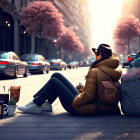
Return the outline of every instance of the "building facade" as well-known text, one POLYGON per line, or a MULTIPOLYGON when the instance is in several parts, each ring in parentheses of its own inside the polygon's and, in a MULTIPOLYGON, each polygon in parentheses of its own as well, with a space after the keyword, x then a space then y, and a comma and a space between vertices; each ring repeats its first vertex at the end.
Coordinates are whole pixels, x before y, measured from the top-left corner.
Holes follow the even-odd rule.
MULTIPOLYGON (((26 33, 25 31, 25 27, 21 26, 20 25, 20 14, 22 6, 26 6, 31 2, 35 0, 0 0, 0 35, 0 51, 13 51, 19 55, 22 55, 26 53, 37 52, 39 52, 39 39, 33 36, 26 33)), ((50 0, 58 9, 63 15, 64 21, 66 26, 69 27, 73 26, 75 34, 78 36, 85 47, 85 48, 89 47, 90 48, 91 47, 91 43, 90 36, 91 35, 88 16, 87 1, 85 0, 79 0, 75 1, 67 0, 50 0)), ((57 49, 55 48, 54 43, 53 41, 45 40, 43 42, 44 47, 41 53, 48 59, 53 57, 57 57, 56 53, 57 49)))
POLYGON ((20 16, 21 8, 24 6, 29 5, 27 4, 31 1, 27 0, 1 0, 0 3, 0 23, 0 51, 13 51, 17 53, 19 55, 28 52, 30 52, 31 48, 31 36, 25 33, 25 29, 21 26, 20 25, 20 16))
POLYGON ((49 0, 53 2, 55 6, 56 6, 63 15, 64 20, 67 27, 71 27, 71 25, 74 29, 74 33, 75 32, 77 36, 79 36, 80 39, 84 46, 87 47, 91 48, 91 35, 90 22, 89 18, 88 5, 86 0, 78 0, 74 1, 70 0, 49 0))

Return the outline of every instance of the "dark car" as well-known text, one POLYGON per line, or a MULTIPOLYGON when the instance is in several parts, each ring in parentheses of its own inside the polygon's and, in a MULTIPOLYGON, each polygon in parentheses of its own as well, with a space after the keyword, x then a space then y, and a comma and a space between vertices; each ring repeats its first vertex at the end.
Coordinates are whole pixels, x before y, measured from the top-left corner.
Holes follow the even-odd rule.
POLYGON ((43 74, 47 72, 48 74, 50 70, 50 63, 48 62, 47 61, 42 55, 38 54, 26 54, 20 57, 21 59, 22 60, 27 62, 29 67, 29 71, 31 74, 34 73, 39 73, 43 74))
POLYGON ((55 70, 60 70, 65 69, 66 70, 67 69, 67 65, 66 62, 65 62, 61 59, 51 59, 47 61, 51 62, 50 63, 50 69, 55 70))
POLYGON ((0 52, 0 74, 2 74, 16 78, 19 76, 17 75, 23 75, 25 77, 29 76, 28 75, 28 64, 25 62, 21 61, 21 60, 17 55, 17 54, 11 51, 9 52, 0 52))
POLYGON ((74 68, 72 69, 77 68, 79 67, 79 62, 75 61, 73 61, 69 63, 68 62, 67 67, 70 69, 74 68))
POLYGON ((137 57, 134 62, 133 60, 131 63, 131 67, 140 68, 140 57, 137 57))
POLYGON ((132 54, 128 56, 126 60, 125 59, 122 65, 123 68, 128 67, 130 67, 131 63, 131 62, 135 60, 136 54, 132 54))

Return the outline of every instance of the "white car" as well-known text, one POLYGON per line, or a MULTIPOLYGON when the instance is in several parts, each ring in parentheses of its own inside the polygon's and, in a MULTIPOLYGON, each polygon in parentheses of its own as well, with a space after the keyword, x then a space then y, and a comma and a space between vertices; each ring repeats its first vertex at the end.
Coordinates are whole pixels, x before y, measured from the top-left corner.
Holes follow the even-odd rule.
POLYGON ((67 67, 67 64, 61 59, 51 59, 47 61, 51 62, 50 63, 50 69, 55 70, 60 70, 65 69, 66 71, 67 67))
POLYGON ((29 76, 28 75, 28 64, 20 59, 17 55, 17 54, 11 51, 10 52, 2 51, 4 52, 0 52, 0 73, 1 75, 5 75, 10 76, 16 78, 19 76, 17 75, 23 75, 25 77, 29 76))
POLYGON ((48 62, 47 61, 42 55, 38 54, 26 54, 20 57, 22 60, 27 62, 29 67, 29 71, 31 74, 34 73, 39 73, 44 74, 45 73, 49 73, 50 69, 50 63, 48 62))

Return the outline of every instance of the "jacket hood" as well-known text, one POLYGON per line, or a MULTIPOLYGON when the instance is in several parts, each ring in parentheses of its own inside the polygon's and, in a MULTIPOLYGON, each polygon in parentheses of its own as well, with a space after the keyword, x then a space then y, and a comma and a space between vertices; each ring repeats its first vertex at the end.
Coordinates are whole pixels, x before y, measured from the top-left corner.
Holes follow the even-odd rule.
POLYGON ((119 65, 119 58, 114 54, 113 53, 112 57, 104 60, 95 65, 95 68, 97 68, 101 70, 111 77, 112 80, 114 81, 118 81, 120 79, 122 72, 122 70, 116 69, 119 65))

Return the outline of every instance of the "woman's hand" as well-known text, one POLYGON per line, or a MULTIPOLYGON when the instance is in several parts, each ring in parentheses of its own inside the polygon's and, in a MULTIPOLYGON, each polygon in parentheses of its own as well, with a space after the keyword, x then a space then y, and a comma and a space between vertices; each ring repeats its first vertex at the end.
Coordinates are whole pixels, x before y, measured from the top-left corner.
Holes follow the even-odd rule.
POLYGON ((81 93, 85 90, 83 88, 85 87, 82 85, 78 85, 77 87, 76 85, 76 89, 80 92, 78 93, 81 93))

